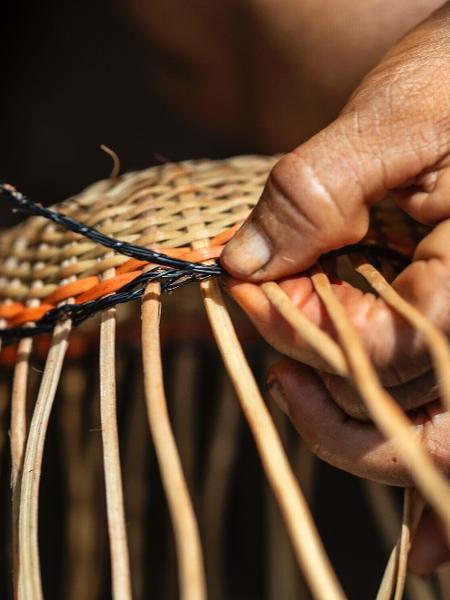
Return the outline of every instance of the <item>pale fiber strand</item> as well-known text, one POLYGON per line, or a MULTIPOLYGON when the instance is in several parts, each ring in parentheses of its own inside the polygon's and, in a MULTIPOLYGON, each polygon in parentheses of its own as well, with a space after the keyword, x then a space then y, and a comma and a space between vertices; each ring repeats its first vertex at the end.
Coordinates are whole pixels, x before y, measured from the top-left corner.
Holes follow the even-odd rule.
POLYGON ((148 430, 141 372, 133 361, 133 375, 129 395, 131 404, 126 422, 124 426, 127 433, 124 442, 124 487, 126 491, 127 525, 130 558, 133 595, 137 599, 144 598, 145 574, 143 558, 148 538, 147 523, 149 501, 153 491, 149 482, 149 467, 153 462, 148 443, 148 430))
MULTIPOLYGON (((377 600, 381 600, 385 598, 391 598, 394 591, 395 577, 394 579, 395 572, 392 567, 396 564, 397 556, 395 549, 391 550, 394 545, 396 546, 396 533, 400 526, 400 516, 392 492, 388 486, 368 480, 363 480, 363 490, 373 515, 376 524, 380 533, 380 537, 386 550, 391 552, 383 576, 382 583, 378 592, 377 600), (386 577, 386 584, 382 584, 386 577), (388 590, 390 595, 386 595, 388 590)), ((406 577, 406 584, 407 596, 412 600, 435 600, 435 594, 429 582, 408 573, 406 577)))
MULTIPOLYGON (((265 531, 266 537, 265 566, 266 596, 267 600, 293 599, 304 600, 310 597, 305 581, 298 571, 297 564, 288 533, 271 489, 267 482, 264 488, 266 498, 265 503, 265 516, 266 522, 265 531)), ((299 466, 299 448, 302 444, 301 439, 295 432, 292 437, 292 427, 288 419, 275 403, 269 401, 268 408, 277 430, 284 448, 289 456, 293 456, 293 469, 302 487, 303 494, 310 505, 311 503, 308 494, 309 473, 305 476, 299 466)), ((267 372, 270 362, 270 358, 266 358, 264 371, 267 372)), ((271 353, 272 363, 274 357, 271 353)))
POLYGON ((342 345, 346 352, 355 385, 364 401, 374 422, 385 436, 393 441, 400 456, 409 470, 418 487, 443 520, 448 534, 450 530, 450 484, 434 465, 412 430, 410 421, 397 404, 382 386, 371 363, 360 339, 343 306, 335 296, 327 276, 321 272, 314 272, 312 276, 314 287, 324 303, 336 329, 342 345))
POLYGON ((396 542, 397 534, 400 524, 400 516, 391 493, 387 486, 368 480, 363 480, 362 485, 367 502, 374 518, 375 523, 378 528, 378 533, 387 551, 394 547, 389 556, 377 594, 376 600, 391 600, 395 585, 395 581, 398 559, 398 550, 396 542))
POLYGON ((376 600, 391 600, 394 592, 396 579, 397 569, 399 557, 399 545, 395 544, 389 556, 378 591, 377 590, 376 600))
POLYGON ((424 337, 428 345, 429 351, 432 357, 436 373, 437 379, 441 392, 441 396, 448 411, 450 411, 450 348, 446 336, 429 320, 412 305, 408 302, 389 284, 378 270, 368 263, 357 265, 356 270, 363 276, 385 301, 414 326, 424 337))
MULTIPOLYGON (((402 600, 406 581, 407 569, 407 562, 412 536, 416 529, 423 511, 425 503, 423 499, 414 488, 406 488, 404 492, 404 499, 402 519, 400 534, 397 541, 390 554, 377 595, 376 600, 402 600)), ((408 595, 420 597, 414 581, 408 582, 408 595)), ((426 588, 420 592, 431 593, 426 588)))
POLYGON ((196 445, 198 425, 196 399, 198 395, 196 388, 197 364, 197 355, 193 346, 181 343, 178 348, 173 361, 172 369, 177 375, 169 381, 170 387, 168 391, 169 398, 173 398, 173 405, 172 415, 174 436, 177 442, 184 472, 187 483, 194 497, 193 491, 195 479, 196 454, 197 450, 196 445))
MULTIPOLYGON (((102 312, 100 330, 100 407, 105 485, 108 529, 111 565, 112 595, 115 600, 132 600, 128 546, 125 519, 125 514, 120 459, 116 398, 115 347, 116 317, 116 309, 112 308, 102 312)), ((114 271, 108 271, 105 278, 114 276, 114 271)))
POLYGON ((404 492, 404 501, 403 510, 401 531, 399 539, 397 543, 399 546, 399 553, 396 584, 394 600, 402 600, 406 580, 408 553, 410 549, 412 536, 416 529, 423 511, 425 503, 422 497, 418 494, 414 488, 406 488, 404 492))
POLYGON ((206 309, 217 344, 251 430, 267 476, 278 502, 291 538, 297 559, 305 575, 314 597, 323 600, 343 599, 345 597, 324 550, 305 500, 290 467, 275 428, 239 342, 217 281, 211 280, 200 283, 206 309))
POLYGON ((278 311, 303 338, 333 369, 336 374, 343 376, 348 375, 348 369, 345 357, 342 351, 338 345, 333 339, 310 320, 297 308, 289 297, 279 285, 275 282, 261 283, 260 287, 268 299, 275 307, 278 311))
POLYGON ((391 493, 387 486, 367 480, 363 480, 362 484, 366 499, 368 503, 378 529, 379 535, 384 546, 390 553, 375 600, 390 600, 395 589, 395 585, 398 562, 397 532, 401 524, 400 516, 391 493))
POLYGON ((173 525, 177 552, 180 592, 181 600, 202 600, 206 598, 204 570, 200 539, 196 520, 170 423, 164 390, 159 329, 161 304, 159 283, 152 283, 147 286, 142 305, 142 351, 145 394, 149 424, 173 525))
MULTIPOLYGON (((66 548, 62 562, 61 587, 64 591, 64 600, 85 600, 89 598, 98 598, 103 584, 105 563, 103 559, 107 535, 98 516, 97 504, 101 503, 104 510, 103 498, 98 491, 98 485, 101 485, 103 464, 101 454, 101 436, 90 433, 85 440, 84 435, 88 426, 84 407, 100 410, 99 403, 95 402, 98 394, 92 394, 84 364, 78 363, 66 366, 61 381, 61 408, 59 412, 59 433, 61 438, 62 461, 64 465, 64 478, 68 503, 66 508, 65 531, 66 548)), ((99 417, 94 421, 99 424, 99 417)))
POLYGON ((72 323, 68 320, 55 327, 30 426, 24 459, 19 512, 19 599, 24 600, 42 600, 42 588, 40 572, 38 536, 38 512, 39 486, 44 446, 48 423, 68 343, 68 338, 72 323))
POLYGON ((27 388, 30 357, 33 343, 31 338, 24 338, 18 344, 16 364, 14 370, 12 389, 11 404, 10 444, 11 458, 11 481, 12 503, 12 558, 14 599, 18 597, 19 550, 18 531, 20 496, 20 482, 26 442, 26 426, 27 388))
POLYGON ((226 523, 226 511, 228 504, 232 482, 233 468, 236 462, 239 447, 238 442, 242 419, 232 386, 224 371, 221 375, 217 397, 218 408, 212 427, 211 441, 207 451, 207 462, 204 481, 201 492, 202 520, 202 529, 204 540, 206 570, 210 598, 216 600, 225 600, 226 596, 225 575, 226 523))

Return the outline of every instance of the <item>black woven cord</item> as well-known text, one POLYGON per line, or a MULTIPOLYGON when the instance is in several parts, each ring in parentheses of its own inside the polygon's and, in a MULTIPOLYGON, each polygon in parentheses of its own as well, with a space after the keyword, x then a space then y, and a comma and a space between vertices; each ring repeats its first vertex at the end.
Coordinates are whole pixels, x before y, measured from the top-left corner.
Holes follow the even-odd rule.
POLYGON ((73 324, 77 325, 99 312, 120 304, 136 300, 142 297, 149 282, 154 281, 160 281, 162 292, 170 292, 183 285, 194 282, 198 282, 208 278, 208 275, 193 273, 188 275, 182 270, 164 270, 158 267, 140 275, 131 282, 125 285, 114 293, 99 299, 86 302, 82 304, 65 304, 50 310, 38 321, 31 326, 22 326, 0 329, 0 338, 7 344, 23 337, 35 336, 44 333, 48 333, 52 331, 56 323, 70 318, 73 324))
POLYGON ((223 270, 217 262, 213 265, 205 265, 172 258, 164 254, 150 249, 120 241, 110 237, 93 228, 87 226, 77 220, 35 203, 26 197, 9 184, 0 182, 0 194, 6 199, 10 201, 20 210, 30 215, 41 216, 73 232, 81 235, 107 248, 136 259, 146 261, 166 267, 183 270, 187 273, 196 273, 208 276, 217 276, 222 274, 223 270))
MULTIPOLYGON (((151 281, 160 281, 162 292, 170 292, 185 284, 202 281, 225 273, 218 262, 213 265, 206 265, 175 259, 158 252, 111 238, 94 229, 89 227, 74 219, 34 203, 28 199, 11 185, 0 182, 0 195, 11 201, 18 209, 31 215, 42 216, 69 230, 81 235, 121 254, 160 265, 140 275, 115 292, 99 299, 86 302, 82 304, 65 304, 50 310, 38 321, 30 326, 22 326, 0 329, 0 339, 7 344, 21 338, 51 332, 57 322, 70 318, 75 326, 100 311, 141 298, 145 291, 146 285, 151 281)), ((393 249, 371 244, 361 243, 342 248, 325 254, 322 258, 331 258, 355 252, 362 253, 377 266, 381 265, 381 259, 388 259, 400 270, 409 263, 409 258, 393 249)))

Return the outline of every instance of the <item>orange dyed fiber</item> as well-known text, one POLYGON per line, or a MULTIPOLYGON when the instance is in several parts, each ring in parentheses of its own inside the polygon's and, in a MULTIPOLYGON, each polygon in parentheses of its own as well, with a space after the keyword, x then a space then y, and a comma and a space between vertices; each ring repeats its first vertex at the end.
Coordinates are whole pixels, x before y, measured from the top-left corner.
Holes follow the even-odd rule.
MULTIPOLYGON (((41 305, 36 307, 26 307, 23 303, 11 302, 0 305, 0 317, 7 320, 9 326, 14 326, 29 322, 37 321, 44 316, 46 312, 54 308, 61 302, 70 298, 75 298, 75 303, 80 304, 104 297, 115 292, 138 277, 145 267, 156 266, 146 261, 131 258, 117 268, 115 277, 103 281, 97 276, 88 276, 60 286, 46 297, 41 305)), ((209 246, 198 249, 191 249, 186 247, 176 248, 160 248, 159 251, 173 258, 178 258, 187 262, 203 262, 219 257, 225 244, 233 235, 240 225, 236 225, 214 237, 209 246)))

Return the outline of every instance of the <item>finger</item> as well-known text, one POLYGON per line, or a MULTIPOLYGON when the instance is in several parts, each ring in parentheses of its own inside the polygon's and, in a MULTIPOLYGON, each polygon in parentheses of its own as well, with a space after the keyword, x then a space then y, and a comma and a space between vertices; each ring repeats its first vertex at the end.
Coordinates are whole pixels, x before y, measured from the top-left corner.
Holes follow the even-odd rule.
MULTIPOLYGON (((396 385, 430 370, 429 360, 418 351, 417 332, 387 305, 382 299, 377 299, 373 294, 366 294, 347 283, 332 283, 333 291, 344 306, 349 317, 356 329, 382 380, 385 385, 396 385), (382 335, 374 335, 374 332, 382 332, 382 335)), ((265 339, 281 353, 321 370, 330 371, 330 366, 326 364, 313 353, 304 339, 280 314, 271 304, 259 287, 254 284, 230 279, 225 281, 226 288, 247 314, 265 339)), ((295 305, 309 319, 331 336, 335 341, 339 341, 334 327, 321 301, 315 292, 310 277, 298 276, 281 280, 280 285, 295 305)))
POLYGON ((291 361, 284 361, 275 366, 269 374, 268 383, 270 394, 277 403, 289 416, 294 426, 310 448, 318 457, 332 465, 355 475, 394 485, 410 485, 410 479, 391 443, 387 442, 373 425, 356 421, 350 418, 336 405, 318 377, 309 369, 291 361))
POLYGON ((418 575, 428 575, 435 571, 438 567, 450 559, 450 550, 446 539, 445 530, 442 524, 432 510, 428 508, 424 513, 420 521, 413 539, 409 555, 408 566, 409 570, 418 575))
MULTIPOLYGON (((361 240, 368 229, 368 207, 381 199, 389 190, 403 186, 409 182, 420 182, 420 176, 433 170, 445 162, 450 150, 450 119, 446 87, 435 75, 439 69, 446 70, 450 56, 450 46, 446 32, 447 20, 450 8, 446 9, 409 34, 362 83, 339 118, 325 129, 284 157, 273 168, 258 204, 242 228, 225 248, 221 258, 224 268, 234 277, 256 281, 274 279, 305 270, 324 252, 361 240), (433 108, 430 118, 430 100, 433 108)), ((435 204, 445 202, 448 178, 443 176, 435 204)), ((432 208, 431 212, 439 217, 448 213, 432 208)))
POLYGON ((450 219, 447 219, 436 226, 418 245, 415 252, 413 262, 401 273, 397 276, 392 285, 404 298, 410 302, 436 325, 447 333, 450 333, 450 322, 448 309, 450 301, 450 246, 448 242, 450 233, 450 219))
MULTIPOLYGON (((440 394, 433 372, 428 372, 403 384, 396 386, 388 387, 387 391, 405 411, 411 411, 419 408, 439 398, 440 394)), ((365 404, 358 392, 353 386, 350 381, 341 377, 325 372, 319 372, 318 375, 335 402, 348 416, 361 421, 371 421, 370 417, 365 404)))
MULTIPOLYGON (((345 307, 347 313, 380 375, 384 384, 392 386, 416 377, 430 369, 430 360, 423 337, 393 309, 382 300, 344 283, 333 284, 333 291, 345 307)), ((417 246, 413 261, 394 281, 392 285, 400 294, 446 334, 450 334, 450 251, 450 218, 435 227, 417 246)), ((264 337, 280 351, 293 358, 321 368, 318 362, 307 358, 305 351, 306 344, 286 323, 281 328, 282 317, 273 309, 269 309, 267 300, 263 299, 264 294, 254 286, 234 280, 228 284, 231 293, 251 318, 264 337)), ((313 289, 310 281, 304 276, 287 278, 280 285, 305 315, 336 339, 334 329, 313 289)))
POLYGON ((449 196, 450 182, 450 158, 447 156, 431 170, 419 176, 412 184, 404 189, 395 191, 392 196, 396 201, 398 205, 414 219, 423 224, 432 226, 446 219, 450 218, 450 204, 448 200, 449 196))
MULTIPOLYGON (((290 360, 285 360, 273 367, 268 378, 269 391, 282 410, 288 414, 294 426, 311 449, 321 459, 337 467, 356 475, 386 484, 407 486, 412 484, 412 479, 403 464, 393 443, 385 439, 372 424, 360 422, 348 417, 344 411, 335 403, 332 397, 316 374, 310 369, 290 360)), ((448 413, 443 412, 439 403, 432 403, 422 410, 414 413, 412 427, 437 466, 447 473, 450 466, 450 419, 448 413)))

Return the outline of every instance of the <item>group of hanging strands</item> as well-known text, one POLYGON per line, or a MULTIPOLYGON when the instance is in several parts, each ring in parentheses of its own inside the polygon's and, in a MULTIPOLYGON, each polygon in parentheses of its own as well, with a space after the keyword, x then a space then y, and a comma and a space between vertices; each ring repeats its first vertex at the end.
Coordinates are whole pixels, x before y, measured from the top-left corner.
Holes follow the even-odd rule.
MULTIPOLYGON (((275 158, 250 156, 218 161, 191 161, 178 164, 168 164, 98 182, 80 194, 50 209, 33 202, 7 184, 0 185, 1 200, 31 216, 19 225, 0 234, 0 336, 5 352, 14 351, 16 357, 11 398, 12 532, 13 587, 17 598, 38 600, 42 595, 38 531, 38 505, 41 467, 47 428, 72 328, 96 313, 100 313, 100 406, 112 590, 115 600, 131 599, 131 571, 126 530, 116 416, 115 362, 116 312, 114 306, 141 298, 143 378, 148 420, 175 534, 180 596, 185 600, 199 600, 207 597, 204 563, 198 526, 167 411, 163 379, 159 330, 162 292, 170 292, 187 283, 198 282, 214 338, 252 434, 266 476, 278 504, 300 568, 314 598, 325 600, 346 598, 322 544, 303 493, 286 456, 279 435, 242 350, 220 288, 221 267, 217 260, 224 246, 254 207, 275 158), (52 335, 28 432, 24 430, 29 367, 35 336, 44 333, 52 335)), ((261 283, 261 290, 279 313, 338 374, 351 380, 364 401, 374 423, 387 438, 393 440, 417 487, 405 490, 403 520, 379 589, 378 600, 403 597, 409 543, 426 501, 434 508, 450 535, 450 484, 434 465, 412 431, 408 419, 381 384, 363 346, 334 292, 324 269, 317 263, 308 274, 337 332, 338 344, 303 315, 276 282, 261 283)), ((373 210, 370 230, 361 244, 338 251, 347 261, 392 308, 422 333, 428 345, 444 405, 450 409, 450 350, 445 336, 393 290, 383 274, 386 265, 396 272, 408 263, 423 232, 388 201, 373 210)))

